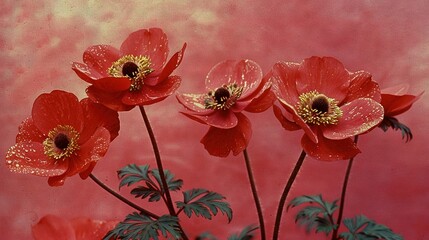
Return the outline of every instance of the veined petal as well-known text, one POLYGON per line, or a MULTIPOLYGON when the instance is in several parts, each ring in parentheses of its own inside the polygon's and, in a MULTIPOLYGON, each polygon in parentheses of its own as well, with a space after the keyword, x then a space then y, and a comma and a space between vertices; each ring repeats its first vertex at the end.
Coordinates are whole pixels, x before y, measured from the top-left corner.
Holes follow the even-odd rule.
POLYGON ((321 127, 324 137, 335 140, 344 139, 361 134, 365 132, 378 125, 383 119, 384 113, 383 106, 375 101, 371 99, 367 98, 361 98, 355 100, 340 107, 343 114, 339 121, 337 125, 332 125, 321 127))
POLYGON ((73 127, 76 131, 80 132, 83 126, 83 116, 81 107, 77 98, 74 94, 57 90, 55 90, 50 93, 40 94, 34 102, 32 110, 32 117, 34 124, 39 130, 45 134, 59 125, 69 125, 73 127))
POLYGON ((291 121, 284 116, 281 109, 278 106, 274 105, 273 104, 273 109, 275 117, 279 120, 281 124, 286 130, 293 131, 301 129, 301 127, 297 124, 295 122, 291 121))
POLYGON ((119 117, 117 112, 106 107, 100 104, 94 102, 88 98, 84 98, 80 103, 82 107, 84 115, 84 123, 85 123, 83 131, 80 135, 79 142, 83 143, 87 141, 92 135, 96 130, 97 128, 102 127, 106 128, 110 134, 110 140, 112 141, 118 136, 120 127, 119 117))
POLYGON ((414 102, 416 102, 421 96, 424 92, 421 92, 420 94, 416 96, 407 94, 405 95, 397 95, 385 94, 383 93, 381 98, 381 103, 384 108, 385 115, 388 116, 395 116, 403 113, 410 109, 414 102))
POLYGON ((352 79, 346 99, 344 99, 344 103, 352 101, 359 98, 371 98, 377 102, 381 102, 381 95, 378 83, 372 80, 372 75, 368 73, 363 71, 352 73, 350 75, 352 79))
POLYGON ((277 62, 273 67, 267 75, 267 76, 272 83, 272 89, 276 96, 281 99, 289 105, 293 106, 299 102, 299 94, 296 87, 296 81, 299 76, 299 64, 288 62, 277 62))
POLYGON ((314 90, 331 98, 333 98, 340 102, 347 96, 348 88, 350 84, 350 79, 349 72, 344 68, 343 64, 334 58, 330 57, 313 57, 303 60, 299 69, 300 73, 300 77, 296 79, 297 83, 296 84, 299 93, 306 93, 314 90))
POLYGON ((227 157, 231 151, 235 155, 237 155, 243 151, 248 145, 252 134, 251 125, 250 121, 242 114, 237 114, 238 124, 234 128, 226 129, 221 129, 213 127, 210 127, 208 132, 206 134, 201 140, 201 142, 209 153, 211 155, 219 157, 227 157))
POLYGON ((33 121, 31 117, 28 117, 23 121, 19 127, 19 130, 16 138, 16 142, 43 142, 46 138, 48 136, 46 136, 35 126, 33 121))
POLYGON ((58 161, 50 158, 44 154, 44 148, 42 143, 36 142, 19 142, 13 146, 9 149, 6 155, 6 165, 12 172, 17 173, 30 174, 40 176, 57 176, 63 174, 67 170, 68 166, 68 161, 58 161))
POLYGON ((238 61, 228 60, 219 63, 212 68, 208 74, 206 78, 206 87, 209 92, 225 85, 236 83, 238 86, 243 87, 243 91, 240 98, 245 99, 249 95, 253 94, 257 89, 261 83, 262 79, 262 71, 258 64, 250 60, 244 60, 238 61))
POLYGON ((103 91, 93 86, 89 86, 86 90, 86 92, 89 98, 95 102, 102 104, 107 107, 115 111, 128 111, 135 107, 134 105, 127 105, 123 103, 122 104, 122 99, 125 92, 116 92, 112 93, 103 91))
POLYGON ((173 94, 179 87, 182 79, 178 76, 169 76, 166 80, 161 82, 154 86, 143 85, 140 91, 126 91, 122 98, 122 102, 127 105, 149 105, 163 100, 167 97, 173 94))
POLYGON ((340 140, 333 140, 327 139, 320 135, 318 137, 319 140, 318 143, 314 143, 306 134, 302 138, 301 143, 304 150, 308 155, 318 160, 327 161, 346 160, 356 156, 360 151, 355 144, 351 138, 348 138, 340 140))
MULTIPOLYGON (((116 61, 121 57, 120 51, 111 46, 107 45, 97 45, 89 47, 84 53, 83 56, 83 60, 86 65, 90 68, 91 74, 94 71, 103 76, 106 77, 108 76, 108 70, 112 65, 116 61)), ((94 76, 94 74, 91 75, 94 76)))
POLYGON ((132 33, 125 39, 120 48, 122 54, 125 55, 131 54, 137 56, 141 55, 144 56, 149 56, 151 63, 150 67, 156 71, 162 68, 166 61, 169 50, 168 47, 168 40, 166 35, 161 29, 157 28, 152 28, 148 29, 141 29, 132 33))

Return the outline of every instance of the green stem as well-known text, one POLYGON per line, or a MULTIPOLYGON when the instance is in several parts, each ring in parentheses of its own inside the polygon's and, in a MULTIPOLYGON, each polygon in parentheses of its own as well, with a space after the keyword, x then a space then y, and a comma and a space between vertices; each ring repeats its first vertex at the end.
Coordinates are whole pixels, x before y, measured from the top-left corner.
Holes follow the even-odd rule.
POLYGON ((294 168, 290 176, 282 194, 281 197, 278 207, 275 223, 273 235, 273 240, 277 240, 279 232, 282 214, 283 210, 286 200, 287 196, 298 173, 302 165, 306 155, 305 151, 303 150, 299 158, 296 163, 294 168))
MULTIPOLYGON (((167 207, 171 216, 177 216, 174 207, 168 186, 162 164, 161 158, 156 140, 149 120, 147 115, 143 106, 139 106, 140 111, 147 129, 152 145, 156 161, 157 167, 158 168, 162 184, 162 187, 164 191, 166 199, 167 207)), ((184 240, 188 240, 188 238, 179 223, 179 225, 181 232, 182 237, 184 240)))
POLYGON ((144 209, 130 201, 112 189, 99 180, 95 175, 91 174, 88 176, 97 184, 102 188, 123 202, 147 216, 148 216, 158 220, 159 216, 149 211, 144 209))
MULTIPOLYGON (((348 182, 354 159, 355 158, 351 158, 349 161, 348 165, 344 179, 342 190, 338 215, 337 224, 336 222, 337 227, 334 229, 333 234, 331 239, 334 240, 338 239, 337 238, 338 231, 342 220, 343 212, 344 207, 345 203, 346 189, 347 191, 348 182)), ((354 143, 357 144, 358 140, 358 135, 356 135, 354 139, 354 143)))
POLYGON ((258 215, 260 228, 261 236, 261 240, 265 240, 266 238, 265 227, 263 215, 261 206, 257 191, 255 182, 250 162, 249 155, 248 157, 247 149, 243 149, 245 150, 243 152, 246 165, 247 172, 252 191, 253 196, 257 211, 258 215))

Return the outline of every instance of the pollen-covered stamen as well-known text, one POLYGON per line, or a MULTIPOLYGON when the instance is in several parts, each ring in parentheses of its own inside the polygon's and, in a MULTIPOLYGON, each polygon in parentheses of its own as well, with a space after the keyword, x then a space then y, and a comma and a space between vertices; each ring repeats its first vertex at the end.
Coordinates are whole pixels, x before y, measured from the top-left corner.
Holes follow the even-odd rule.
POLYGON ((44 148, 44 153, 49 157, 59 160, 64 158, 69 157, 73 154, 76 154, 79 147, 78 142, 79 134, 72 126, 68 125, 59 125, 53 129, 48 133, 48 137, 44 140, 43 144, 44 148))
POLYGON ((243 87, 239 87, 238 85, 234 83, 234 84, 225 85, 221 87, 216 89, 214 92, 212 91, 208 93, 204 103, 205 103, 205 107, 206 109, 221 110, 226 110, 228 109, 235 104, 237 100, 241 95, 243 91, 243 87))
POLYGON ((143 81, 145 77, 154 71, 151 67, 151 62, 149 57, 140 55, 139 56, 129 55, 125 55, 113 63, 111 67, 108 70, 108 74, 115 77, 127 77, 131 79, 131 84, 129 90, 132 91, 140 90, 144 83, 143 81))
POLYGON ((338 101, 332 98, 326 96, 315 91, 309 91, 311 92, 304 93, 299 96, 299 101, 296 106, 296 109, 299 116, 308 124, 323 125, 337 124, 342 115, 342 111, 338 106, 338 101))

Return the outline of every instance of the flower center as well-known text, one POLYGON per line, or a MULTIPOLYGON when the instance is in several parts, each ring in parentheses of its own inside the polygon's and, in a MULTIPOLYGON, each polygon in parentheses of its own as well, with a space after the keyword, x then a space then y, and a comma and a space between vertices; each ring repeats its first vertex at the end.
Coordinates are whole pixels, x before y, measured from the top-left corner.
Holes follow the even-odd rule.
POLYGON ((130 78, 131 82, 130 91, 136 91, 141 89, 144 83, 143 81, 145 77, 154 71, 151 67, 151 62, 149 57, 140 55, 139 56, 129 55, 125 55, 113 63, 111 67, 108 70, 108 74, 115 77, 126 77, 130 78))
POLYGON ((309 91, 311 92, 304 93, 299 96, 299 101, 296 106, 297 112, 300 117, 308 124, 322 125, 329 125, 338 123, 339 119, 342 115, 342 111, 338 106, 338 101, 332 98, 326 96, 315 91, 309 91))
POLYGON ((64 158, 69 157, 73 154, 76 154, 76 152, 79 148, 78 142, 77 142, 79 138, 79 134, 72 126, 68 125, 59 125, 53 129, 48 133, 48 137, 43 141, 44 151, 45 155, 46 155, 57 160, 63 159, 64 158))
POLYGON ((218 88, 214 91, 210 91, 205 99, 205 107, 206 109, 221 110, 226 110, 233 106, 241 95, 243 91, 243 87, 239 87, 238 85, 234 83, 235 84, 223 85, 222 87, 218 88))

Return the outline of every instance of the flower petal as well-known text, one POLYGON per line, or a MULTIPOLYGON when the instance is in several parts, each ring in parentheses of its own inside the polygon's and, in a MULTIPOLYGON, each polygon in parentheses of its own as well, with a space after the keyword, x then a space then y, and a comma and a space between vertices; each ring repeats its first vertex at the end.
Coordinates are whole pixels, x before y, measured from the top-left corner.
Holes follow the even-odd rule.
POLYGON ((206 97, 207 99, 207 94, 176 94, 176 98, 179 102, 181 104, 187 109, 191 111, 200 113, 205 114, 210 114, 214 111, 213 110, 205 108, 205 104, 204 104, 206 97))
POLYGON ((237 155, 241 152, 248 146, 252 133, 251 124, 247 117, 242 114, 237 114, 238 124, 234 128, 226 129, 221 129, 213 127, 210 127, 208 132, 206 134, 201 140, 201 142, 209 153, 211 155, 219 157, 227 157, 231 151, 233 155, 237 155))
POLYGON ((140 55, 149 57, 151 62, 151 66, 150 67, 156 71, 162 68, 166 61, 169 50, 168 47, 168 40, 166 35, 161 29, 157 28, 152 28, 148 29, 143 29, 136 31, 132 33, 125 39, 120 48, 122 55, 128 55, 128 54, 136 56, 140 55))
POLYGON ((164 67, 162 71, 158 76, 156 79, 155 84, 157 84, 163 81, 168 78, 173 71, 179 66, 183 58, 184 52, 186 48, 186 43, 185 43, 180 51, 175 53, 167 63, 164 67))
POLYGON ((95 70, 89 67, 85 64, 74 62, 72 64, 72 70, 83 80, 91 84, 95 83, 93 82, 100 78, 105 77, 106 74, 101 74, 95 70))
POLYGON ((86 92, 89 98, 95 102, 102 104, 107 107, 115 111, 128 111, 135 107, 135 106, 125 104, 121 101, 125 92, 113 92, 115 93, 106 92, 97 88, 93 86, 89 86, 86 90, 86 92))
POLYGON ((115 227, 118 222, 119 221, 103 221, 95 220, 87 218, 77 218, 71 220, 71 223, 75 231, 76 239, 77 240, 82 240, 101 239, 111 230, 115 227))
POLYGON ((106 107, 100 104, 94 102, 88 98, 86 98, 80 101, 83 110, 84 122, 85 122, 84 129, 80 136, 79 141, 86 142, 91 135, 95 132, 98 127, 104 127, 109 131, 110 135, 110 140, 112 141, 118 136, 120 127, 119 117, 117 112, 106 107))
POLYGON ((335 140, 344 139, 361 134, 367 131, 376 126, 383 120, 384 112, 382 105, 371 99, 367 98, 361 98, 355 100, 340 107, 343 113, 337 125, 332 125, 321 127, 323 132, 324 137, 335 140))
POLYGON ((299 69, 300 73, 300 77, 296 79, 297 83, 296 84, 299 93, 306 93, 315 90, 322 94, 335 99, 340 102, 346 97, 350 80, 349 72, 344 68, 343 64, 334 58, 330 57, 313 57, 303 60, 299 69))
POLYGON ((262 71, 258 64, 250 60, 246 60, 236 61, 228 60, 219 63, 212 68, 208 74, 205 81, 206 83, 206 87, 208 91, 214 90, 225 85, 236 83, 238 86, 242 86, 243 90, 242 94, 240 98, 243 99, 255 92, 261 83, 262 79, 262 71))
POLYGON ((19 142, 13 146, 9 149, 6 155, 6 164, 10 171, 16 173, 29 174, 46 177, 47 176, 57 176, 63 174, 67 170, 68 166, 68 161, 57 161, 48 157, 44 153, 44 148, 42 143, 34 142, 19 142))
POLYGON ((174 93, 179 87, 182 79, 178 76, 171 76, 164 81, 154 86, 143 85, 141 91, 127 91, 122 98, 122 102, 127 105, 149 105, 163 100, 174 93))
POLYGON ((107 45, 96 45, 90 47, 86 49, 83 55, 83 60, 86 65, 91 69, 89 76, 95 76, 92 70, 96 71, 100 75, 105 77, 109 76, 108 74, 108 70, 112 65, 116 61, 121 57, 119 50, 111 46, 107 45))
POLYGON ((407 94, 408 95, 404 95, 398 96, 399 95, 384 94, 384 92, 381 96, 381 103, 384 108, 385 115, 390 117, 398 115, 403 113, 410 109, 414 102, 415 102, 421 97, 424 92, 421 92, 420 94, 416 96, 407 94))
POLYGON ((283 114, 281 110, 278 106, 274 105, 273 104, 273 109, 275 117, 279 120, 281 124, 286 130, 293 131, 301 129, 301 127, 297 124, 294 122, 287 119, 283 114))
POLYGON ((59 125, 69 125, 73 127, 76 131, 80 132, 83 126, 82 117, 83 117, 81 108, 79 102, 77 98, 74 94, 57 90, 55 90, 50 93, 41 94, 35 101, 33 105, 32 112, 32 118, 35 126, 42 132, 46 134, 51 130, 59 125))
POLYGON ((31 117, 28 117, 23 121, 19 127, 19 130, 16 138, 16 142, 29 142, 27 141, 36 142, 43 142, 46 138, 48 136, 46 136, 35 126, 33 121, 31 117))
POLYGON ((47 215, 40 219, 38 223, 32 226, 32 235, 35 240, 59 240, 57 239, 66 240, 76 240, 75 232, 70 222, 60 217, 52 215, 47 215))
POLYGON ((347 96, 343 103, 347 103, 359 98, 370 98, 378 102, 382 101, 381 100, 381 95, 378 83, 372 80, 372 76, 368 73, 363 71, 352 73, 350 75, 352 79, 347 96))
POLYGON ((288 62, 277 62, 273 67, 267 75, 266 77, 271 81, 273 85, 272 87, 273 91, 277 97, 292 106, 299 102, 299 94, 296 87, 296 81, 299 77, 299 64, 288 62))
POLYGON ((245 109, 246 111, 256 113, 262 112, 266 110, 271 107, 276 99, 276 95, 272 92, 270 88, 267 88, 257 97, 253 99, 250 103, 245 109))
POLYGON ((127 77, 104 77, 106 78, 101 78, 97 80, 92 82, 93 86, 101 90, 108 92, 114 92, 125 91, 129 90, 129 89, 131 85, 131 80, 127 77))
POLYGON ((409 85, 410 84, 400 84, 391 87, 385 88, 381 90, 382 94, 400 95, 404 95, 408 93, 409 85))
POLYGON ((302 138, 301 143, 304 150, 308 155, 318 160, 324 161, 328 161, 345 160, 355 157, 360 151, 355 144, 351 138, 348 138, 340 140, 332 140, 324 138, 323 136, 319 134, 318 139, 318 143, 314 143, 306 134, 302 138))

